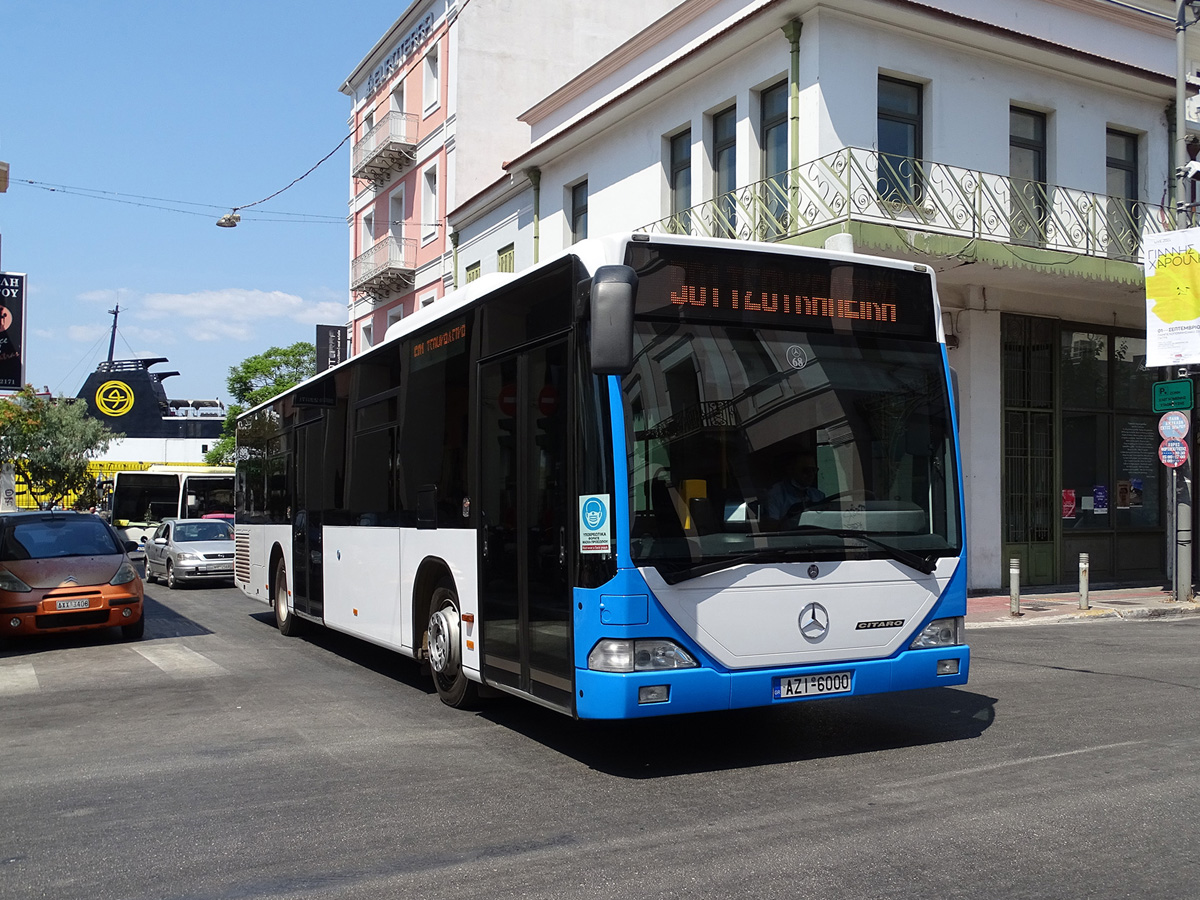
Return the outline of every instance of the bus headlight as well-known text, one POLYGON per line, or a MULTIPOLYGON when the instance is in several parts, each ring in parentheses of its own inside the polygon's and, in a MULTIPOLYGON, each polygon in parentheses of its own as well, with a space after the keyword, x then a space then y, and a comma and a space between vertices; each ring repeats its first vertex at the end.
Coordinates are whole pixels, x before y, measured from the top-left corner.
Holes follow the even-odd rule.
POLYGON ((911 643, 910 649, 923 649, 939 647, 961 645, 963 642, 964 616, 931 620, 911 643))
POLYGON ((618 672, 651 671, 697 667, 698 663, 690 654, 674 642, 666 639, 602 639, 591 650, 588 657, 588 668, 595 671, 618 672))

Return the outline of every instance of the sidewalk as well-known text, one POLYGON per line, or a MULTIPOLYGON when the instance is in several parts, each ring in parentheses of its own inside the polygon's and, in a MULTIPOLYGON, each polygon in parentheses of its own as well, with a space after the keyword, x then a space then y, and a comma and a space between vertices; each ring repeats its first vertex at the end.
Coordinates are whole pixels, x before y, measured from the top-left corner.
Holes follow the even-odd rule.
POLYGON ((1079 609, 1079 596, 1077 588, 1051 587, 1044 590, 1028 586, 1023 588, 1020 600, 1020 615, 1012 616, 1010 597, 1007 593, 967 598, 966 628, 980 628, 1105 619, 1139 619, 1200 614, 1200 602, 1174 602, 1172 593, 1159 586, 1089 590, 1089 609, 1079 609))

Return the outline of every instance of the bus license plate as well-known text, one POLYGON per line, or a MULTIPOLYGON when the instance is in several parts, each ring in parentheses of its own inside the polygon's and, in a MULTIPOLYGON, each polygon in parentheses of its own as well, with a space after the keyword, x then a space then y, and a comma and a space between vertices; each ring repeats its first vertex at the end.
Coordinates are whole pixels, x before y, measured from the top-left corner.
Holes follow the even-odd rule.
POLYGON ((86 609, 89 605, 89 599, 77 599, 73 600, 62 600, 56 601, 56 610, 86 609))
POLYGON ((817 675, 810 675, 776 678, 773 688, 773 699, 783 699, 845 693, 852 689, 852 672, 837 672, 817 675))

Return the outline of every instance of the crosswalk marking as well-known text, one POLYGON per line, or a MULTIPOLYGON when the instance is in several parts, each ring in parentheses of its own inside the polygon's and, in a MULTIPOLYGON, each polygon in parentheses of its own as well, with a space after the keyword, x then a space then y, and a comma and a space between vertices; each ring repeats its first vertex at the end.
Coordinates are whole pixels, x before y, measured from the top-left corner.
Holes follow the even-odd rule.
POLYGON ((202 654, 192 650, 181 644, 146 644, 132 647, 133 650, 170 676, 181 678, 225 674, 225 669, 202 654))
POLYGON ((0 696, 9 696, 34 692, 39 689, 38 679, 32 663, 0 664, 0 696))

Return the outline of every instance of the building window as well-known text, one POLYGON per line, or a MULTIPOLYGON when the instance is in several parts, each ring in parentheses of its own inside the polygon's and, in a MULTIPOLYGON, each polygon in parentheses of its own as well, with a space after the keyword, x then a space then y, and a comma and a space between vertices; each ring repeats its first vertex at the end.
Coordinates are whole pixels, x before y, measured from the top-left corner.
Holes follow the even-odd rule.
POLYGON ((467 266, 465 273, 465 283, 470 283, 478 279, 481 273, 481 263, 477 261, 467 266))
POLYGON ((515 247, 512 243, 498 251, 497 260, 497 271, 503 273, 511 273, 515 272, 515 247))
POLYGON ((427 241, 435 237, 439 219, 438 206, 438 176, 436 167, 431 167, 424 172, 422 182, 422 241, 427 241))
POLYGON ((1136 135, 1109 129, 1106 134, 1106 149, 1108 255, 1123 258, 1135 258, 1138 252, 1140 229, 1140 211, 1138 205, 1138 161, 1137 150, 1138 140, 1136 135))
POLYGON ((431 292, 421 297, 419 303, 421 308, 428 306, 436 301, 437 297, 436 292, 431 292))
POLYGON ((374 227, 374 216, 373 212, 368 212, 363 214, 361 221, 361 246, 364 251, 373 245, 375 236, 374 227))
POLYGON ((762 139, 763 192, 762 205, 763 221, 759 222, 758 237, 764 240, 774 240, 787 234, 789 225, 787 220, 788 202, 787 192, 788 150, 788 82, 783 82, 762 92, 760 96, 760 108, 762 139))
POLYGON ((671 138, 669 142, 669 182, 671 223, 669 230, 673 233, 690 234, 690 209, 692 205, 691 172, 691 130, 689 129, 671 138))
POLYGON ((374 126, 374 114, 372 110, 364 114, 362 121, 362 127, 361 138, 365 138, 370 132, 374 126))
POLYGON ((1042 113, 1014 107, 1010 107, 1010 183, 1011 187, 1010 218, 1011 240, 1015 243, 1037 245, 1045 242, 1046 233, 1047 193, 1046 187, 1047 173, 1046 116, 1042 113))
POLYGON ((922 86, 885 76, 878 76, 878 159, 877 191, 882 199, 897 203, 912 204, 919 200, 921 187, 922 139, 923 127, 922 115, 922 86))
POLYGON ((426 114, 439 105, 440 101, 440 78, 438 45, 435 43, 426 55, 424 62, 424 91, 423 95, 424 109, 426 114))
POLYGON ((714 115, 712 120, 713 138, 713 192, 716 202, 714 235, 724 237, 732 237, 735 231, 736 217, 735 213, 736 205, 733 192, 736 186, 736 108, 732 107, 714 115))
POLYGON ((405 86, 403 81, 400 81, 392 91, 390 97, 390 110, 394 112, 401 113, 405 112, 405 86))
POLYGON ((588 184, 586 180, 572 187, 571 192, 571 199, 570 224, 572 242, 578 242, 587 238, 588 198, 588 184))
POLYGON ((363 323, 360 330, 360 352, 370 348, 373 344, 373 323, 369 321, 363 323))
POLYGON ((394 324, 400 321, 403 317, 403 305, 398 305, 387 311, 386 318, 386 324, 389 329, 394 324))
POLYGON ((399 189, 392 194, 389 200, 389 215, 388 230, 392 237, 398 241, 402 239, 404 231, 404 195, 402 184, 399 189))

